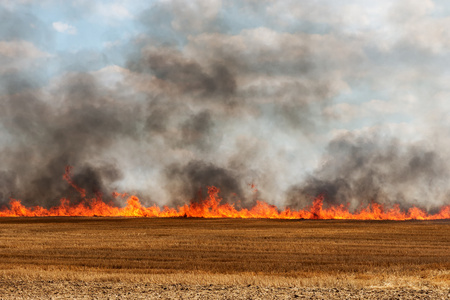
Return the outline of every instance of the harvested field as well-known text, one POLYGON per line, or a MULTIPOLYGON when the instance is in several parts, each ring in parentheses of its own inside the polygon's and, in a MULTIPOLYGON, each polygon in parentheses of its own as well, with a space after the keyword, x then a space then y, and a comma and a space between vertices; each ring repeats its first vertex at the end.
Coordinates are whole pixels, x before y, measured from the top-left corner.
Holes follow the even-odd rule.
POLYGON ((195 297, 248 298, 294 297, 345 298, 350 295, 357 297, 378 299, 395 297, 407 299, 414 296, 420 299, 446 299, 449 293, 450 279, 450 221, 355 221, 211 219, 79 218, 0 218, 0 296, 5 299, 21 297, 27 298, 66 297, 70 295, 105 297, 151 297, 172 298, 175 294, 186 299, 195 297))
POLYGON ((449 290, 444 290, 424 288, 420 289, 404 288, 324 288, 298 287, 294 286, 282 287, 247 285, 220 285, 162 284, 118 282, 117 283, 105 282, 42 281, 27 282, 21 281, 10 282, 1 282, 2 286, 0 290, 2 294, 2 299, 41 299, 62 299, 73 298, 75 294, 77 299, 296 299, 377 299, 449 299, 449 290))

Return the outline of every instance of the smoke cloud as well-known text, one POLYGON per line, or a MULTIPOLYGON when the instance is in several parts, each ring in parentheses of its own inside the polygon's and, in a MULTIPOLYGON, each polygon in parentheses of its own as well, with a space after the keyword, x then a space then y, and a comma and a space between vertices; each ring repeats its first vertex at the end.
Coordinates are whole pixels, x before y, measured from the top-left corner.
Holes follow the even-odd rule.
POLYGON ((445 181, 450 172, 449 157, 445 151, 450 144, 450 124, 445 121, 449 110, 448 72, 443 67, 450 48, 443 28, 449 28, 448 19, 442 16, 446 10, 432 1, 408 3, 400 0, 394 7, 385 1, 364 5, 355 0, 344 6, 333 1, 305 1, 302 5, 287 1, 157 1, 146 6, 116 2, 116 13, 110 13, 105 4, 68 3, 59 11, 51 0, 41 4, 0 2, 0 15, 4 25, 0 30, 0 204, 5 206, 11 198, 21 199, 25 205, 54 206, 65 196, 77 203, 81 196, 62 178, 67 165, 73 166, 72 181, 86 190, 88 198, 101 194, 109 202, 113 191, 137 194, 145 204, 178 205, 205 197, 207 186, 217 186, 224 201, 250 207, 257 198, 276 205, 300 208, 310 205, 313 198, 323 194, 325 205, 348 204, 354 210, 374 202, 406 208, 413 205, 432 210, 449 203, 450 190, 445 181), (70 24, 78 30, 72 36, 52 29, 54 21, 70 24), (44 12, 51 6, 59 13, 57 21, 44 12))
POLYGON ((396 139, 386 139, 377 135, 357 136, 348 134, 339 137, 331 141, 326 150, 325 160, 321 167, 316 170, 302 183, 292 187, 288 193, 290 204, 294 207, 305 207, 311 203, 311 199, 320 195, 324 195, 324 203, 328 205, 350 204, 352 210, 368 206, 372 202, 386 204, 388 207, 399 203, 403 209, 413 206, 424 206, 424 199, 427 199, 426 204, 427 209, 439 207, 447 203, 449 194, 446 181, 449 171, 446 161, 441 155, 421 144, 415 144, 404 145, 396 139))

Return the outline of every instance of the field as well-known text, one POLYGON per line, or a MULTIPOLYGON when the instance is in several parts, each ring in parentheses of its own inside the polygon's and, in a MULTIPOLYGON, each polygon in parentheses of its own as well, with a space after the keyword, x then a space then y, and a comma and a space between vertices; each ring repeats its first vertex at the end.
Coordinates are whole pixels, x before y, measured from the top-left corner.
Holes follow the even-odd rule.
POLYGON ((172 297, 196 298, 290 298, 295 297, 340 298, 357 297, 379 299, 386 297, 429 299, 446 299, 450 294, 450 221, 367 221, 269 220, 162 218, 61 218, 0 218, 0 298, 62 298, 72 295, 101 298, 114 297, 125 298, 172 297))

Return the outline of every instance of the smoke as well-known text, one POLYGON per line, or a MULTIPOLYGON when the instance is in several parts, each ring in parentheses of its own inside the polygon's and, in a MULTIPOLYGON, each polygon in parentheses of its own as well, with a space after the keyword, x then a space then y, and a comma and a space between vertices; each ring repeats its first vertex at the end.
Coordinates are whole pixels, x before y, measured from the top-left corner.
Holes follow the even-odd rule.
MULTIPOLYGON (((11 197, 21 199, 25 205, 54 206, 63 196, 79 202, 81 196, 62 179, 66 165, 73 166, 72 181, 86 190, 89 198, 101 193, 107 201, 114 190, 137 194, 145 204, 180 204, 205 197, 207 186, 217 186, 224 201, 250 206, 257 198, 280 206, 287 205, 297 208, 309 205, 314 197, 324 195, 325 205, 350 204, 350 209, 356 209, 373 201, 390 205, 398 202, 404 208, 414 204, 431 210, 449 202, 445 179, 450 173, 444 148, 450 143, 430 143, 430 126, 441 137, 449 136, 442 122, 446 117, 445 101, 448 97, 446 70, 439 69, 446 45, 437 35, 435 48, 422 44, 432 37, 409 33, 411 19, 386 13, 389 18, 372 14, 379 11, 355 5, 351 8, 338 5, 319 7, 315 1, 306 1, 304 6, 270 1, 177 1, 157 1, 139 13, 121 10, 121 26, 111 25, 103 34, 120 40, 107 41, 108 46, 93 43, 80 19, 90 22, 100 16, 107 18, 102 24, 115 24, 113 15, 93 4, 83 2, 70 4, 62 10, 67 22, 79 28, 70 39, 50 30, 51 26, 32 13, 32 2, 20 10, 14 5, 0 10, 3 25, 0 31, 0 204, 6 204, 11 197), (393 124, 408 123, 415 141, 401 133, 364 133, 358 129, 376 127, 380 123, 393 124), (443 110, 436 112, 421 99, 433 99, 443 110), (424 61, 414 62, 415 54, 427 51, 424 61), (89 47, 78 47, 84 40, 83 33, 88 37, 89 47), (334 129, 346 132, 330 140, 334 129), (392 32, 392 39, 384 40, 385 32, 392 32), (61 50, 59 40, 71 45, 61 50), (124 28, 130 28, 126 35, 117 34, 124 28), (252 191, 251 184, 256 184, 258 192, 252 191), (358 15, 358 23, 350 23, 358 15)), ((413 19, 432 28, 446 28, 443 24, 423 21, 431 7, 422 7, 416 2, 413 19)))
POLYGON ((234 80, 225 67, 221 67, 222 72, 216 72, 216 74, 209 74, 195 61, 184 58, 180 52, 167 47, 160 49, 152 49, 144 52, 139 61, 129 66, 131 70, 137 72, 141 72, 146 71, 150 72, 159 79, 174 86, 181 93, 196 93, 205 96, 210 95, 216 92, 223 92, 227 94, 233 93, 235 88, 234 80), (223 74, 225 76, 219 76, 223 74))
POLYGON ((403 208, 407 208, 413 205, 423 207, 427 209, 435 209, 447 203, 449 194, 446 179, 450 172, 445 158, 422 143, 412 144, 405 144, 397 139, 384 137, 377 133, 363 136, 352 134, 342 135, 331 141, 327 148, 322 166, 316 170, 303 182, 292 187, 288 192, 288 203, 293 207, 304 207, 310 204, 312 199, 320 195, 324 195, 324 204, 329 205, 350 204, 350 210, 365 207, 372 202, 390 205, 399 204, 403 208))
MULTIPOLYGON (((0 118, 5 137, 13 142, 4 147, 0 157, 3 163, 0 187, 2 203, 6 203, 10 197, 20 198, 25 205, 55 206, 61 197, 68 197, 75 201, 79 200, 79 196, 62 178, 66 165, 75 166, 72 178, 75 184, 87 190, 87 196, 92 197, 99 193, 108 197, 116 187, 114 183, 123 179, 122 169, 118 169, 118 164, 128 164, 126 157, 121 159, 107 153, 116 150, 128 150, 126 143, 146 149, 151 159, 165 151, 175 151, 187 149, 194 153, 204 153, 214 150, 214 145, 220 142, 221 134, 215 128, 214 114, 200 105, 196 108, 177 103, 180 99, 171 99, 172 93, 163 89, 160 95, 147 94, 141 95, 121 95, 116 88, 107 86, 90 73, 71 72, 51 83, 47 89, 24 88, 22 80, 10 81, 5 88, 11 92, 2 96, 0 118), (157 145, 156 139, 160 139, 161 144, 157 145)), ((175 96, 180 98, 187 94, 191 94, 204 100, 187 100, 193 103, 200 101, 217 101, 226 106, 231 105, 229 99, 234 92, 236 85, 232 76, 224 66, 213 66, 210 73, 206 72, 197 63, 188 61, 178 54, 164 54, 143 52, 141 65, 154 75, 155 80, 176 88, 175 96)), ((170 160, 161 166, 162 174, 173 174, 165 179, 167 187, 183 178, 192 176, 190 185, 180 187, 178 193, 171 191, 172 201, 194 199, 194 191, 212 185, 222 186, 225 195, 240 194, 239 184, 226 170, 211 163, 203 165, 199 162, 190 162, 185 158, 180 162, 170 160), (178 169, 174 167, 176 163, 188 165, 178 169), (203 167, 195 168, 196 163, 203 167)), ((149 194, 141 193, 149 198, 149 194)))
POLYGON ((167 179, 170 184, 167 188, 172 193, 172 197, 177 205, 178 204, 185 203, 186 199, 197 200, 205 199, 206 195, 205 187, 210 186, 218 186, 221 190, 220 196, 231 203, 235 203, 243 199, 244 194, 243 194, 241 186, 242 182, 237 174, 231 170, 219 167, 200 161, 192 161, 183 166, 174 165, 169 167, 166 174, 167 179))
POLYGON ((8 180, 0 182, 3 194, 10 192, 16 197, 20 197, 27 204, 54 205, 60 198, 67 195, 67 184, 62 179, 63 171, 67 165, 78 166, 73 180, 78 184, 84 185, 90 195, 96 192, 106 192, 105 185, 120 178, 120 170, 115 169, 112 162, 107 160, 94 162, 90 159, 114 142, 124 136, 136 138, 136 124, 132 112, 125 103, 109 98, 105 89, 97 85, 95 78, 88 74, 69 74, 59 82, 52 95, 44 94, 33 90, 4 96, 0 104, 1 109, 0 116, 2 126, 12 141, 1 153, 4 171, 8 180))

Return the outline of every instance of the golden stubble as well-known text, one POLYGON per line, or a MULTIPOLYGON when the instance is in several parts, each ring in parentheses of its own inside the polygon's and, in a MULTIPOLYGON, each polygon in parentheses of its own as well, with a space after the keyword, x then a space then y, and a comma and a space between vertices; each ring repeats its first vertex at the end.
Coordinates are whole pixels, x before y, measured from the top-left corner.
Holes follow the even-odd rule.
POLYGON ((54 280, 147 282, 161 284, 183 283, 190 284, 254 284, 266 286, 294 286, 406 287, 419 288, 424 286, 449 288, 450 282, 450 221, 357 221, 208 219, 108 218, 61 217, 57 218, 0 218, 0 280, 54 280))

